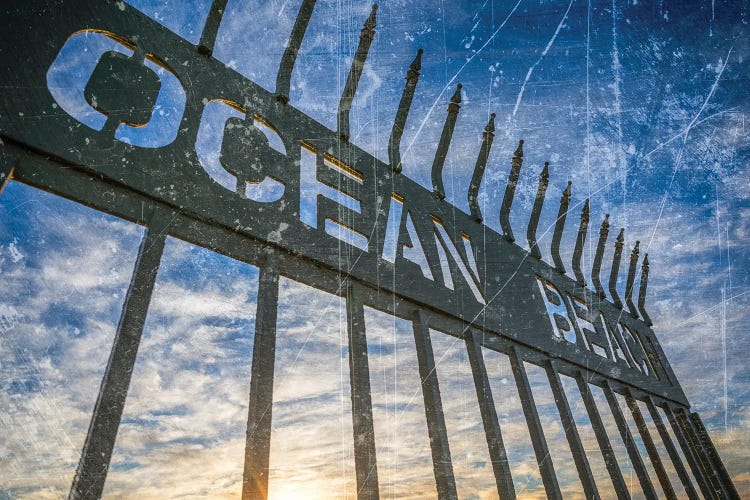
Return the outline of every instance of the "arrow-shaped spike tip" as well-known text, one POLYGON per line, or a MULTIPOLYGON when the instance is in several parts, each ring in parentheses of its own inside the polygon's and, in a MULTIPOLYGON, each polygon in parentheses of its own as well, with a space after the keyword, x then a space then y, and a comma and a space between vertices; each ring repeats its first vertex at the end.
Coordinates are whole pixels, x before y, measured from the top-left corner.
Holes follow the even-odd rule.
POLYGON ((571 195, 572 181, 568 181, 567 185, 563 193, 563 195, 564 197, 569 198, 571 195))
POLYGON ((581 221, 586 223, 587 225, 590 219, 590 202, 588 198, 587 198, 582 209, 581 216, 581 221))
MULTIPOLYGON (((524 141, 522 138, 519 142, 518 146, 514 153, 514 157, 519 158, 523 157, 523 147, 524 141)), ((546 161, 545 164, 545 169, 548 163, 546 161)))
POLYGON ((423 52, 423 48, 419 48, 417 52, 417 54, 414 59, 410 65, 410 69, 417 72, 421 70, 421 61, 423 52))
POLYGON ((462 85, 463 84, 459 83, 453 96, 452 96, 450 100, 452 103, 459 104, 461 101, 461 93, 462 85))
POLYGON ((550 162, 546 161, 542 170, 540 174, 540 180, 544 180, 544 182, 547 182, 549 178, 549 163, 550 162))
POLYGON ((485 131, 491 133, 495 131, 495 126, 494 122, 496 115, 495 113, 492 113, 488 122, 485 128, 485 131))

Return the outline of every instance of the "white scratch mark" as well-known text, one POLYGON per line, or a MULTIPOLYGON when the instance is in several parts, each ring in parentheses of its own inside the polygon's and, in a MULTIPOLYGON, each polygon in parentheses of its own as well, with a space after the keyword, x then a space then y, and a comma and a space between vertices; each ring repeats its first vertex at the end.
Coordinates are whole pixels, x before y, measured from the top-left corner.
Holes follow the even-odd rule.
POLYGON ((529 68, 516 100, 515 106, 512 113, 512 117, 515 117, 524 93, 526 84, 527 84, 533 72, 536 67, 546 55, 553 44, 563 25, 566 19, 572 5, 575 0, 571 0, 571 1, 553 35, 548 42, 542 53, 536 62, 529 68))
POLYGON ((416 141, 435 108, 445 92, 453 83, 469 63, 471 63, 489 44, 502 29, 510 18, 514 13, 523 0, 518 0, 518 1, 513 8, 500 25, 480 48, 469 57, 461 67, 448 82, 441 91, 433 103, 423 119, 417 131, 406 149, 405 154, 408 153, 416 141))
POLYGON ((718 86, 721 77, 729 60, 733 47, 732 45, 729 50, 722 66, 706 98, 697 113, 688 125, 683 132, 683 143, 678 155, 669 184, 665 190, 661 203, 658 217, 656 221, 647 246, 646 251, 650 248, 656 233, 659 224, 662 217, 666 200, 681 162, 688 136, 691 129, 696 123, 698 119, 712 97, 718 86))
MULTIPOLYGON (((676 134, 647 153, 642 158, 647 158, 665 147, 675 140, 681 137, 685 134, 685 130, 684 130, 676 134)), ((737 110, 740 106, 735 106, 728 109, 717 112, 706 117, 695 123, 692 128, 705 122, 715 117, 723 115, 737 110)))

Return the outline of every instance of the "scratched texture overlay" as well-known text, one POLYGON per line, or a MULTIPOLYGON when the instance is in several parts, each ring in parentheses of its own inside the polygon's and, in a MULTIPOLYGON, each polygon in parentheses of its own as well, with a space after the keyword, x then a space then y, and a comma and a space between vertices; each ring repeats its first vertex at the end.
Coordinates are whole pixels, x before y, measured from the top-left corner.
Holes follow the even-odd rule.
POLYGON ((368 2, 317 0, 139 0, 101 2, 108 17, 128 19, 105 26, 93 1, 8 2, 0 17, 0 43, 0 176, 0 498, 469 498, 679 498, 750 497, 750 5, 749 0, 429 0, 368 2), (115 334, 133 324, 122 312, 134 301, 134 275, 156 253, 151 298, 129 377, 106 462, 99 458, 93 416, 117 405, 102 403, 115 334), (216 240, 208 221, 312 259, 328 270, 301 267, 278 275, 274 258, 236 244, 210 251, 203 242, 216 240), (680 430, 704 426, 726 470, 695 467, 680 430), (115 208, 123 184, 170 206, 171 212, 118 213, 115 208), (82 164, 86 174, 117 186, 108 191, 95 182, 77 184, 79 204, 61 196, 52 169, 74 170, 82 164), (475 324, 455 334, 421 314, 406 315, 406 298, 475 324), (158 25, 170 36, 152 37, 145 53, 130 24, 158 25), (673 425, 672 403, 687 408, 703 421, 673 425), (565 368, 570 362, 595 371, 592 385, 565 368), (622 264, 612 283, 613 251, 621 227, 622 264), (484 327, 507 336, 496 350, 481 332, 484 327), (298 33, 292 73, 278 71, 293 44, 298 33), (603 258, 597 247, 606 213, 610 232, 603 258), (372 285, 363 302, 347 273, 372 285), (140 150, 156 152, 143 167, 127 155, 140 150), (269 165, 241 165, 245 157, 257 158, 260 143, 269 165), (559 354, 560 363, 539 362, 532 350, 559 354), (128 80, 127 58, 139 59, 139 79, 128 80), (605 378, 644 389, 611 391, 605 378), (598 325, 588 338, 579 331, 585 316, 598 325), (489 443, 491 433, 502 434, 502 455, 489 443), (274 341, 255 338, 275 323, 274 341), (400 192, 382 188, 377 176, 402 187, 400 192), (608 456, 597 431, 606 430, 611 448, 608 456), (599 256, 603 301, 595 292, 599 256), (170 59, 159 52, 159 39, 168 40, 170 59), (178 217, 182 210, 195 214, 195 226, 178 217), (63 124, 54 137, 43 131, 48 124, 63 124), (542 173, 547 201, 538 206, 542 173), (279 111, 287 106, 302 112, 290 118, 279 111), (537 220, 534 237, 527 237, 530 218, 537 220), (175 57, 189 51, 183 69, 175 57), (480 384, 493 398, 477 397, 480 384), (222 92, 203 96, 213 84, 222 92))

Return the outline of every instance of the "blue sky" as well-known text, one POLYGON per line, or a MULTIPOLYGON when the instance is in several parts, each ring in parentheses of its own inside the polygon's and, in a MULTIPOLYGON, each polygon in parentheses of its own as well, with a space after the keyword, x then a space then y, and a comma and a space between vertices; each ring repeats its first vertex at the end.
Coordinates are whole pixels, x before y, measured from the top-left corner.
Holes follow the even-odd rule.
MULTIPOLYGON (((750 6, 747 1, 548 1, 532 0, 453 2, 395 0, 380 2, 376 34, 351 112, 352 142, 383 160, 405 73, 418 48, 424 48, 421 76, 402 143, 404 174, 430 188, 430 168, 450 97, 459 82, 463 84, 462 106, 444 174, 448 201, 467 212, 466 194, 487 116, 497 112, 495 139, 479 197, 484 214, 498 214, 514 148, 525 139, 524 165, 510 222, 518 234, 525 229, 543 161, 550 161, 551 184, 540 224, 540 246, 547 261, 557 201, 568 179, 573 181, 572 212, 562 247, 569 262, 580 206, 590 196, 592 219, 583 268, 589 268, 600 220, 609 212, 613 228, 626 227, 626 249, 639 239, 651 262, 648 307, 656 333, 694 409, 699 411, 741 493, 750 494, 747 450, 750 446, 750 371, 746 363, 750 325, 750 104, 748 75, 750 6)), ((0 315, 7 319, 0 330, 0 417, 8 430, 0 442, 0 498, 58 498, 69 488, 143 229, 13 183, 0 196, 0 315)), ((105 491, 111 497, 160 497, 180 494, 237 497, 240 488, 257 280, 256 269, 175 240, 168 241, 105 491)), ((344 307, 340 299, 282 280, 271 464, 272 498, 354 496, 354 481, 344 307)), ((367 315, 381 491, 390 497, 435 495, 409 324, 369 310, 367 315)), ((290 103, 330 128, 335 128, 336 108, 370 3, 320 1, 316 7, 293 74, 290 103)), ((434 341, 459 492, 465 498, 492 498, 492 478, 482 431, 475 400, 463 344, 434 331, 434 341)), ((278 64, 300 2, 230 0, 213 55, 268 90, 273 90, 278 64)), ((504 434, 513 437, 508 447, 516 489, 532 498, 543 492, 506 359, 501 356, 489 365, 504 434)), ((134 0, 128 2, 192 42, 197 42, 210 1, 177 2, 134 0)), ((580 490, 552 400, 544 395, 545 380, 529 367, 557 467, 571 496, 580 490)), ((605 469, 591 460, 600 489, 611 488, 605 469)), ((585 442, 596 446, 582 411, 577 412, 585 442)), ((615 443, 620 463, 638 492, 623 449, 615 443)), ((566 381, 571 404, 579 411, 580 399, 566 381)), ((491 228, 500 227, 495 215, 484 217, 491 228)))

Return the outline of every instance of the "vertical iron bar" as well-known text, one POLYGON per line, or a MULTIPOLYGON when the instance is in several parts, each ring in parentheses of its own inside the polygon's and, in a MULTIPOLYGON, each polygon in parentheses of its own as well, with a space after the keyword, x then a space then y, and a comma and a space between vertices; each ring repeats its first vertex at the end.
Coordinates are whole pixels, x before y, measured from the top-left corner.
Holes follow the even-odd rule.
POLYGON ((645 253, 642 265, 642 269, 640 281, 638 303, 638 309, 644 322, 647 326, 652 326, 653 322, 645 309, 645 303, 648 283, 649 269, 648 253, 645 253))
POLYGON ((374 37, 376 24, 376 13, 379 5, 373 4, 370 15, 364 24, 362 31, 361 29, 360 39, 340 100, 338 110, 338 131, 340 138, 344 141, 348 141, 350 137, 349 115, 353 101, 369 50, 374 37))
POLYGON ((600 449, 604 458, 607 469, 612 481, 616 493, 619 500, 628 500, 631 498, 629 493, 615 454, 608 436, 590 387, 581 372, 578 372, 576 379, 578 386, 600 449))
POLYGON ((441 134, 431 169, 431 179, 435 196, 439 199, 445 199, 445 192, 442 174, 444 165, 448 150, 452 137, 460 107, 462 85, 459 83, 454 94, 451 98, 448 106, 446 119, 441 134))
POLYGON ((634 282, 637 266, 639 251, 639 241, 637 241, 631 253, 629 268, 626 283, 625 301, 632 317, 638 318, 638 313, 632 299, 633 294, 634 282))
POLYGON ((225 11, 228 0, 213 0, 212 4, 210 8, 198 46, 198 52, 207 57, 211 57, 213 52, 220 24, 225 11))
POLYGON ((481 145, 468 191, 468 203, 472 216, 476 222, 482 222, 483 218, 478 201, 478 192, 484 173, 494 138, 494 134, 495 128, 494 121, 496 114, 492 113, 483 133, 481 145))
POLYGON ((587 231, 590 219, 590 208, 589 199, 587 198, 581 213, 580 224, 573 255, 572 262, 572 268, 578 284, 582 287, 586 286, 585 278, 581 269, 581 259, 587 235, 587 231))
POLYGON ((465 340, 480 408, 481 414, 498 491, 501 498, 506 499, 515 499, 516 496, 508 461, 489 380, 482 352, 481 342, 476 337, 480 334, 474 331, 471 335, 467 336, 465 340))
POLYGON ((243 500, 266 500, 268 492, 269 463, 272 422, 272 410, 278 302, 279 290, 278 258, 274 255, 270 255, 261 266, 257 295, 257 307, 256 311, 247 423, 242 496, 243 500))
POLYGON ((276 96, 279 101, 283 103, 287 103, 289 99, 290 87, 291 78, 297 55, 304 37, 312 14, 315 6, 316 0, 303 0, 299 10, 291 33, 279 66, 276 82, 276 96))
POLYGON ((677 498, 666 471, 660 458, 654 442, 648 430, 645 420, 635 399, 629 390, 626 390, 625 397, 626 403, 630 410, 651 462, 654 467, 657 477, 666 496, 669 500, 676 500, 677 498))
POLYGON ((371 397, 370 379, 363 303, 357 285, 350 282, 347 288, 346 306, 349 349, 349 361, 353 425, 355 464, 358 498, 371 500, 379 498, 375 439, 371 397))
POLYGON ((591 276, 592 282, 600 299, 604 299, 606 294, 601 284, 600 277, 600 271, 609 230, 609 214, 605 214, 605 217, 600 228, 599 238, 592 266, 591 276))
POLYGON ((538 464, 543 481, 547 498, 560 500, 562 496, 547 443, 544 434, 534 400, 533 395, 523 362, 520 358, 515 347, 511 347, 508 354, 530 435, 538 464))
POLYGON ((433 465, 439 499, 457 499, 457 493, 442 404, 438 380, 428 325, 428 318, 424 311, 417 309, 413 323, 413 328, 426 416, 432 454, 433 465))
POLYGON ((713 493, 716 498, 727 498, 722 489, 720 480, 708 458, 707 452, 704 448, 691 422, 687 412, 680 408, 676 408, 674 412, 677 421, 682 429, 684 435, 690 446, 694 451, 695 456, 702 470, 713 493))
POLYGON ((107 364, 78 466, 69 495, 69 499, 92 499, 101 497, 125 403, 140 341, 165 243, 168 226, 171 221, 171 213, 155 207, 147 223, 146 232, 142 240, 107 364))
POLYGON ((417 83, 420 75, 421 61, 423 51, 420 47, 415 58, 410 65, 406 78, 406 82, 397 111, 389 140, 388 150, 390 166, 395 173, 401 173, 402 167, 400 149, 400 143, 412 102, 417 83))
POLYGON ((709 481, 704 472, 696 454, 696 450, 693 449, 692 445, 683 431, 681 426, 671 409, 668 405, 663 405, 662 407, 678 442, 681 447, 695 479, 703 495, 707 499, 717 498, 715 493, 712 488, 709 481))
POLYGON ((658 412, 658 411, 650 397, 646 397, 645 402, 651 417, 672 462, 690 500, 698 500, 698 496, 692 484, 680 457, 658 412))
POLYGON ((718 454, 698 413, 693 412, 689 416, 696 431, 697 436, 707 453, 707 457, 711 461, 720 481, 721 486, 728 498, 739 499, 738 493, 721 459, 718 454))
POLYGON ((606 380, 602 382, 602 388, 623 441, 625 445, 644 494, 648 498, 656 498, 658 497, 649 477, 643 461, 635 444, 634 440, 614 393, 606 380))
POLYGON ((515 240, 509 218, 511 208, 518 182, 523 161, 523 140, 520 140, 511 162, 511 167, 499 215, 500 223, 505 239, 511 242, 515 240))
POLYGON ((560 245, 563 234, 571 194, 572 182, 569 180, 567 186, 562 195, 553 234, 553 238, 551 244, 551 253, 556 271, 561 274, 565 274, 565 269, 560 254, 560 245))
POLYGON ((549 162, 545 162, 543 169, 539 177, 537 192, 527 228, 527 241, 529 245, 531 255, 540 260, 542 256, 537 243, 536 235, 539 219, 543 205, 549 180, 549 162))
POLYGON ((610 274, 608 286, 611 298, 614 305, 618 308, 622 308, 623 305, 616 288, 624 242, 624 228, 621 228, 615 242, 615 247, 610 274))
POLYGON ((586 451, 581 441, 573 415, 558 372, 556 368, 553 360, 549 360, 545 367, 556 405, 560 414, 561 420, 570 448, 586 498, 600 498, 586 454, 586 451))

